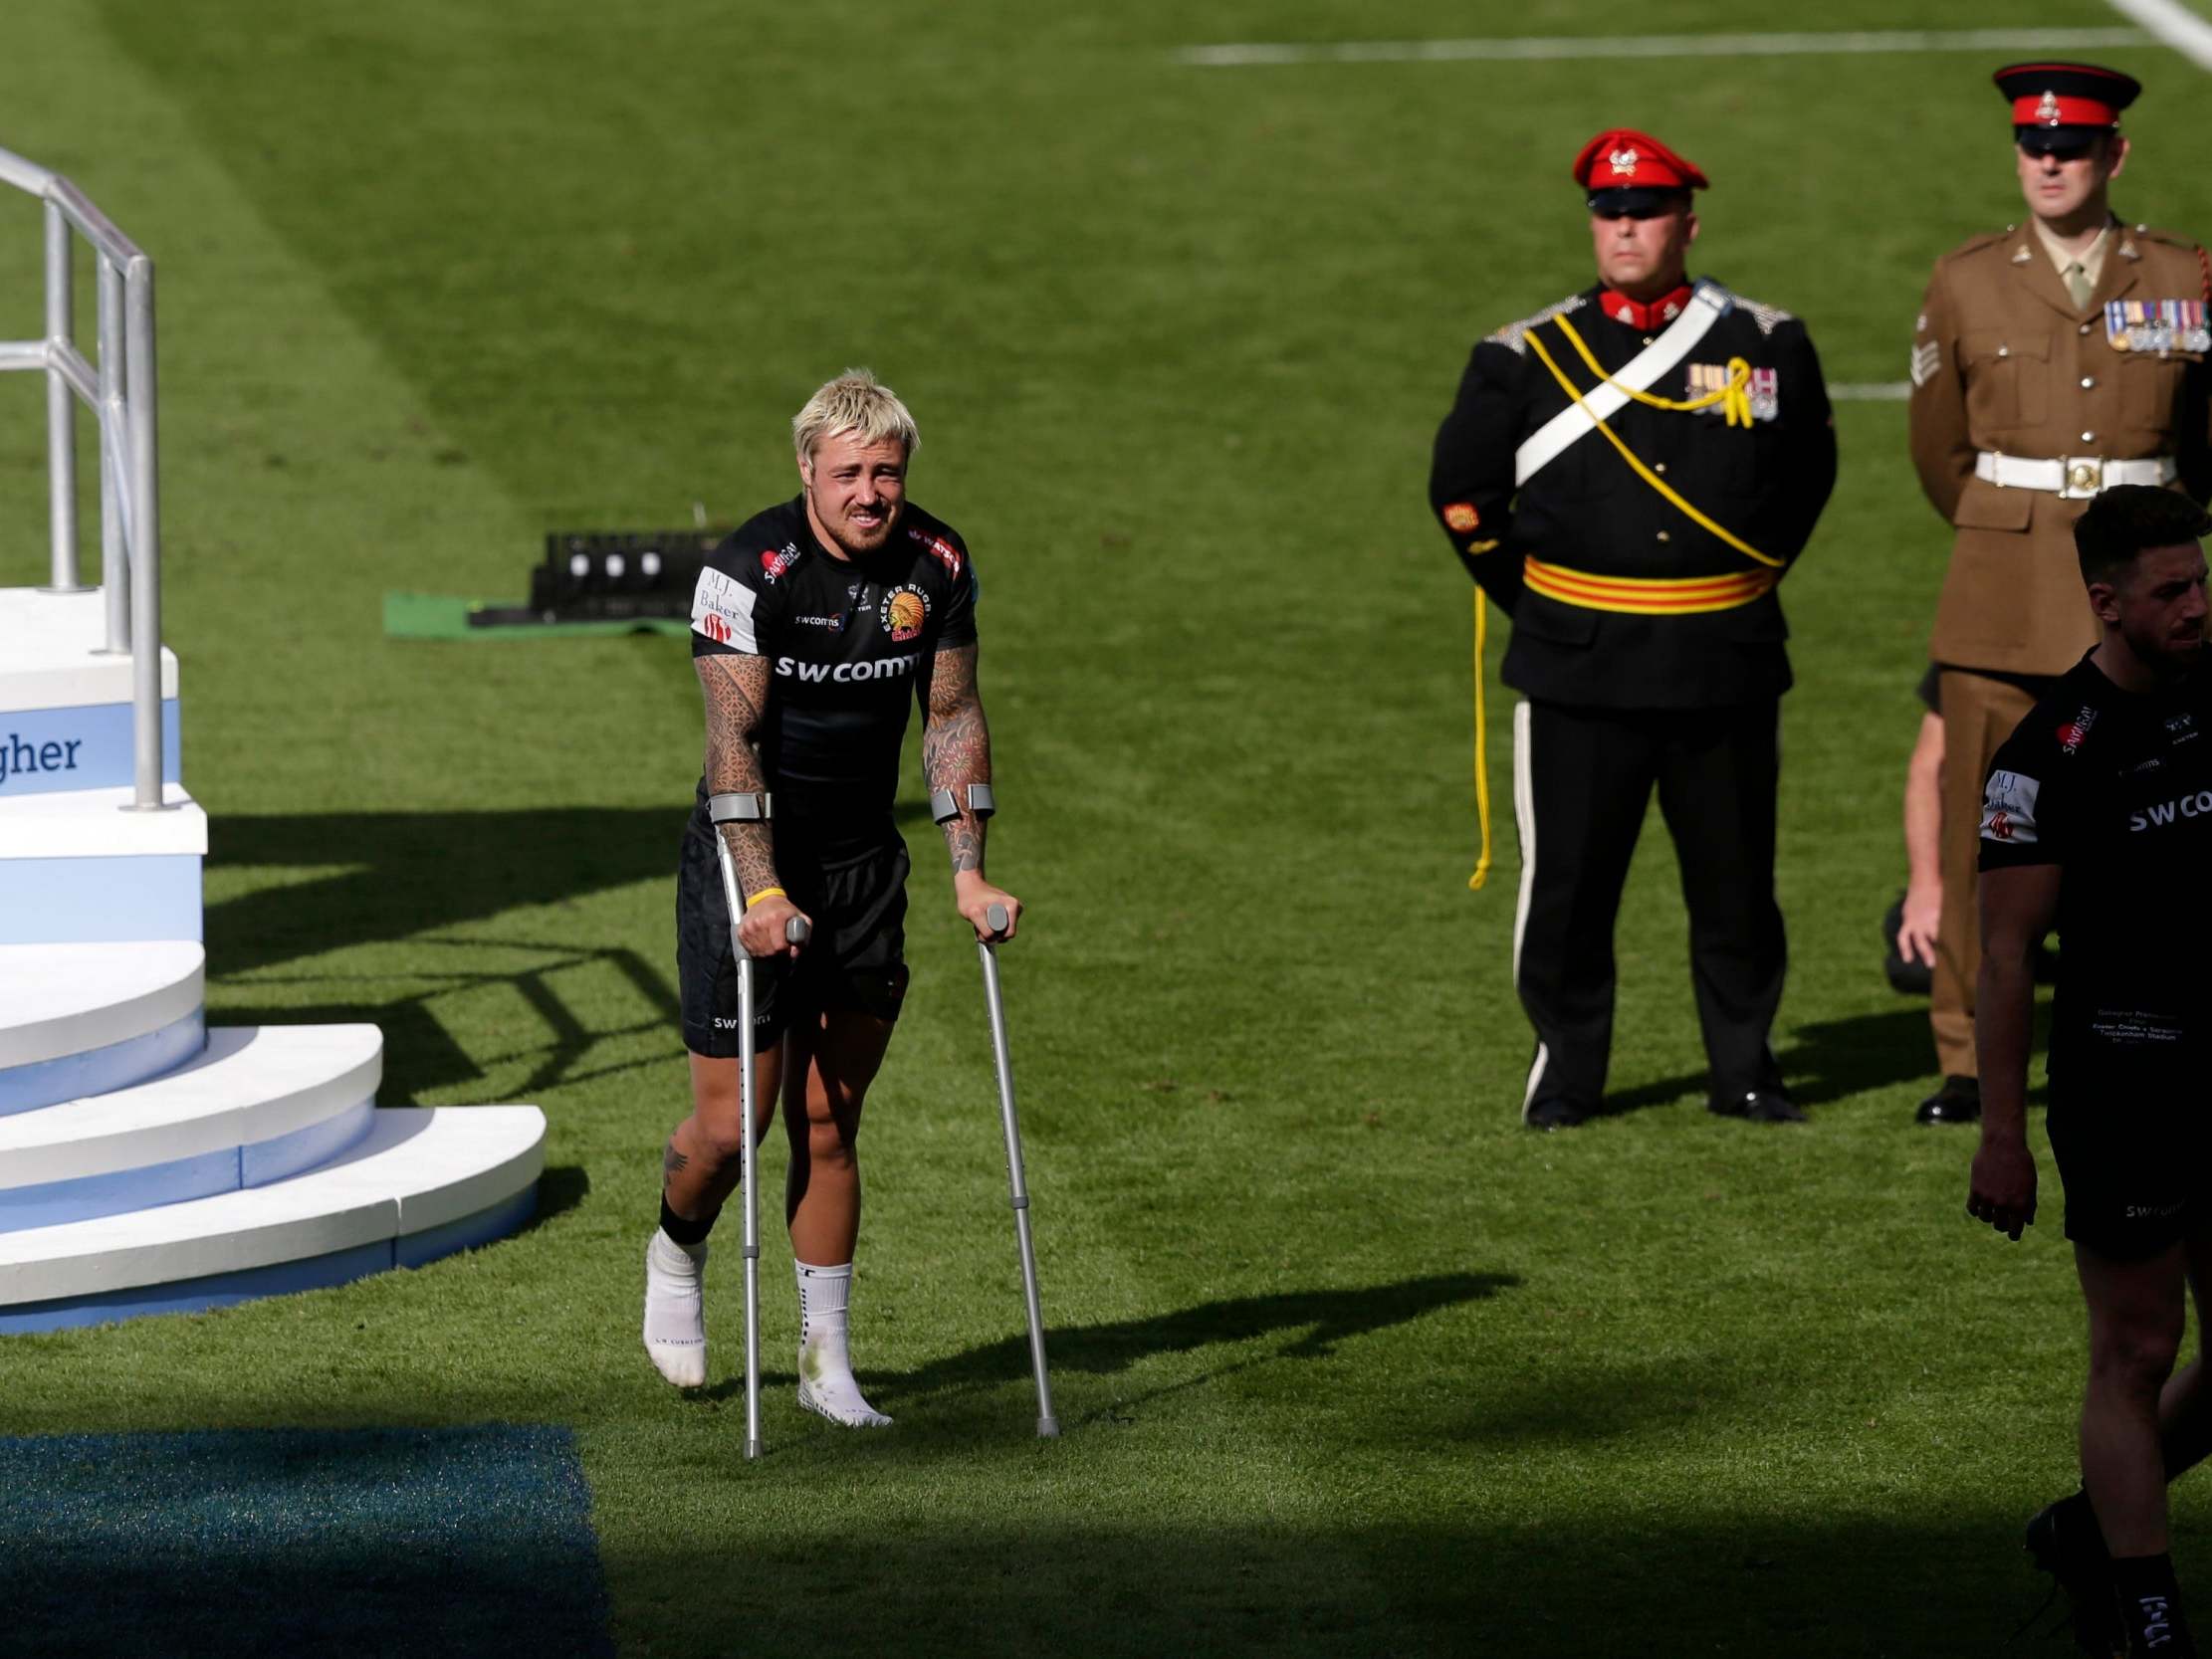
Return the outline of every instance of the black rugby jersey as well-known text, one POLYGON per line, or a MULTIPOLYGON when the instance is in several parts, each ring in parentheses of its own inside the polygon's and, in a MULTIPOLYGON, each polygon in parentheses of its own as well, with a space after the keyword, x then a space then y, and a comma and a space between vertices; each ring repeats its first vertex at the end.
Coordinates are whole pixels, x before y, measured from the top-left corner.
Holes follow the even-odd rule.
POLYGON ((2212 1044, 2212 973, 2204 943, 2212 907, 2204 873, 2212 867, 2212 675, 2200 670, 2175 687, 2141 695, 2123 692, 2087 657, 2061 679, 1998 750, 1986 787, 1981 827, 1980 870, 2055 864, 2063 867, 2057 923, 2062 944, 2051 1048, 2051 1076, 2090 1083, 2099 1065, 2200 1061, 2212 1044))
POLYGON ((965 544, 952 527, 908 502, 885 549, 852 560, 828 553, 810 530, 802 495, 754 517, 710 554, 694 591, 692 655, 758 654, 771 662, 771 688, 760 740, 765 783, 777 795, 778 812, 887 820, 895 796, 898 755, 914 702, 925 701, 936 652, 975 643, 976 578, 965 544))

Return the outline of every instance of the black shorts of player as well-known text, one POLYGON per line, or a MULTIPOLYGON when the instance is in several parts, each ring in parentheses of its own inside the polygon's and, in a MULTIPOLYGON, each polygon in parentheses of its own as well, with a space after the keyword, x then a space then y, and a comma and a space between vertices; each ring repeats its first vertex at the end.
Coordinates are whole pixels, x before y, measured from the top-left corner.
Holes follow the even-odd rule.
MULTIPOLYGON (((778 876, 792 903, 812 920, 812 935, 796 959, 785 956, 760 959, 754 964, 755 1040, 759 1050, 777 1042, 793 1023, 830 1010, 854 1010, 887 1020, 897 1019, 909 979, 902 949, 909 858, 896 834, 890 840, 837 859, 798 865, 779 848, 778 876)), ((710 1058, 740 1057, 740 985, 727 903, 711 830, 702 811, 688 824, 680 857, 676 905, 678 977, 684 1041, 689 1051, 710 1058)))
POLYGON ((2122 1261, 2144 1260, 2212 1227, 2212 1169, 2206 1164, 2212 1141, 2201 1123, 2203 1076, 2180 1077, 2164 1066, 2154 1072, 2114 1071, 2064 1087, 2054 1078, 2046 1126, 2064 1189, 2064 1236, 2101 1256, 2122 1261))

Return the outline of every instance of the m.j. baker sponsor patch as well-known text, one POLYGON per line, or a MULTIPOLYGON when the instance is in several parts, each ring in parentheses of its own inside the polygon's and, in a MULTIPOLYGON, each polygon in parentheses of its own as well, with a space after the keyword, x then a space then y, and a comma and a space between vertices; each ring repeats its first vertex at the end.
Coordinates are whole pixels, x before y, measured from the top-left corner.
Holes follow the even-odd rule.
POLYGON ((2036 807, 2040 790, 2040 779, 1998 769, 1992 773, 1986 788, 1980 831, 1981 839, 2013 846, 2035 845, 2037 841, 2036 807))
POLYGON ((691 622, 693 631, 713 641, 751 654, 759 650, 753 623, 755 595, 741 583, 710 567, 702 570, 694 592, 691 622))

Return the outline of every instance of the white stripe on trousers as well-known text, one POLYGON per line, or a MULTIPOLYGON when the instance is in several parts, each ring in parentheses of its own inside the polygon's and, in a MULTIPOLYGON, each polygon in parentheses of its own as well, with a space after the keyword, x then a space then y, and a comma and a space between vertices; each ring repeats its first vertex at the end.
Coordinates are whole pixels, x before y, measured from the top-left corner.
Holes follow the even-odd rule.
MULTIPOLYGON (((1533 890, 1537 855, 1536 822, 1533 798, 1531 748, 1531 708, 1526 699, 1516 704, 1513 715, 1514 802, 1521 868, 1513 935, 1512 968, 1514 986, 1518 989, 1523 943, 1533 890)), ((1546 1071, 1549 1051, 1540 1041, 1524 1088, 1523 1121, 1546 1071)))

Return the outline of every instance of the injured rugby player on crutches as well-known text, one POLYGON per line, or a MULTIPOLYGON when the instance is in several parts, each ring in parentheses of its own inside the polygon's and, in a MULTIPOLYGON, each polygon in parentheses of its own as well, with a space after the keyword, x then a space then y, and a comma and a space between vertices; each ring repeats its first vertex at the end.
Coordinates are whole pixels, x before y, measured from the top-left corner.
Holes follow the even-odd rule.
POLYGON ((954 904, 981 943, 1011 939, 1022 919, 1021 903, 983 874, 992 775, 989 733, 978 690, 974 568, 958 531, 905 499, 906 468, 917 438, 906 407, 863 371, 851 371, 816 392, 792 423, 801 494, 753 518, 710 554, 694 593, 691 647, 706 706, 706 761, 680 854, 677 905, 678 979, 694 1107, 666 1145, 660 1224, 648 1245, 643 1337, 650 1359, 669 1382, 693 1388, 708 1380, 703 1286, 707 1235, 779 1099, 789 1153, 785 1208, 799 1299, 798 1404, 845 1427, 887 1427, 854 1378, 848 1344, 848 1306, 861 1207, 856 1144, 863 1103, 884 1058, 908 982, 902 942, 908 855, 893 818, 898 758, 914 703, 926 711, 921 752, 926 787, 959 803, 940 824, 951 860, 954 904), (787 933, 794 919, 812 928, 802 944, 787 933))

